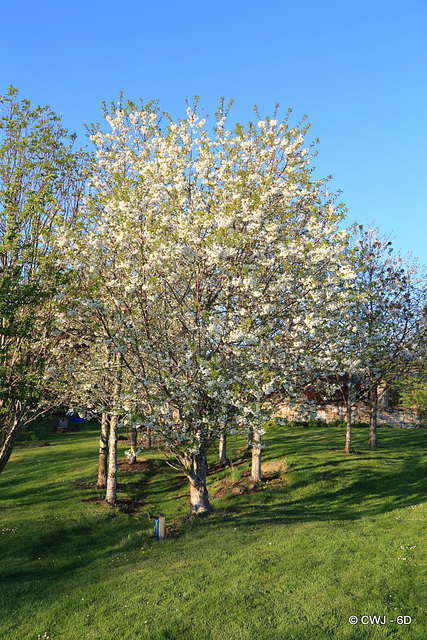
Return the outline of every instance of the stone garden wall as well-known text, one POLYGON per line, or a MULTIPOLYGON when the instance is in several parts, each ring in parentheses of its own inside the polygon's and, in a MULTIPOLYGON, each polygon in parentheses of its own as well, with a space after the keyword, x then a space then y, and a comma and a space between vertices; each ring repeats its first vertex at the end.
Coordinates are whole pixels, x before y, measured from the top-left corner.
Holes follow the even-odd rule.
MULTIPOLYGON (((377 420, 379 424, 386 424, 393 427, 400 428, 414 428, 422 426, 416 410, 401 407, 391 409, 379 408, 377 420)), ((330 403, 320 406, 317 411, 317 419, 329 421, 340 419, 345 419, 346 415, 346 407, 330 403)), ((365 422, 369 423, 369 407, 365 405, 358 405, 352 409, 352 417, 353 421, 365 422)))
MULTIPOLYGON (((399 407, 395 408, 387 408, 379 407, 378 412, 378 424, 385 424, 397 428, 415 428, 424 426, 421 422, 415 409, 399 407)), ((326 403, 318 406, 316 413, 311 417, 328 422, 336 420, 345 420, 346 416, 346 407, 336 403, 326 403)), ((292 407, 283 402, 276 411, 275 416, 290 419, 301 420, 301 410, 297 407, 292 407)), ((352 413, 353 421, 365 422, 369 423, 369 406, 362 404, 358 404, 353 408, 352 413)))

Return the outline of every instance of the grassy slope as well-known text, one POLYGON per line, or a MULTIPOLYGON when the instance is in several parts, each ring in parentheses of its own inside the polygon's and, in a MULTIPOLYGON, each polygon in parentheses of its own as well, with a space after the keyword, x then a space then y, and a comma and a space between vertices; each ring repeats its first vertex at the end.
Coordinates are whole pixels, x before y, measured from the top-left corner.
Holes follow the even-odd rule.
MULTIPOLYGON (((161 640, 310 640, 386 638, 424 640, 426 624, 424 535, 426 511, 424 476, 426 430, 379 429, 379 451, 367 450, 367 429, 355 429, 353 456, 341 453, 345 436, 339 428, 273 427, 266 437, 265 460, 287 459, 286 482, 267 483, 258 492, 238 494, 243 469, 249 467, 248 461, 209 476, 214 514, 186 524, 188 508, 187 485, 177 473, 165 465, 160 453, 152 452, 143 458, 155 460, 160 467, 136 473, 122 471, 119 479, 124 508, 132 499, 141 501, 131 514, 87 499, 103 496, 96 488, 76 486, 96 479, 98 425, 86 425, 76 433, 40 436, 52 446, 39 447, 37 441, 19 445, 0 478, 0 640, 29 640, 48 637, 52 640, 142 639, 161 640), (166 513, 168 531, 175 534, 161 544, 153 540, 154 524, 145 516, 149 511, 166 513), (349 625, 350 615, 386 615, 386 625, 349 625), (397 625, 397 615, 412 616, 412 625, 397 625)), ((233 459, 238 459, 237 441, 229 445, 233 459)), ((121 457, 126 446, 120 444, 121 457)))

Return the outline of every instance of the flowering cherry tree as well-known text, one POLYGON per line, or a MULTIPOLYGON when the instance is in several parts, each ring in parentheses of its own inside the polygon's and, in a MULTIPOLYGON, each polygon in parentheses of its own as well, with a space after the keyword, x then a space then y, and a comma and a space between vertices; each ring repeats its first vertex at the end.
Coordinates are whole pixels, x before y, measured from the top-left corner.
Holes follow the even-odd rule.
POLYGON ((281 123, 274 117, 248 124, 227 128, 228 109, 221 102, 211 131, 195 106, 187 108, 187 117, 175 122, 167 115, 161 116, 155 103, 105 107, 108 132, 92 126, 91 138, 96 147, 98 164, 85 207, 86 227, 64 226, 60 242, 66 255, 65 259, 81 276, 80 292, 75 302, 89 311, 103 340, 113 352, 120 353, 130 384, 118 391, 128 421, 143 425, 164 438, 190 481, 191 513, 198 514, 210 509, 206 482, 208 449, 224 430, 247 432, 249 425, 254 433, 253 446, 259 455, 264 424, 273 409, 272 397, 297 395, 302 377, 325 366, 331 355, 331 341, 324 338, 340 309, 341 282, 354 276, 340 261, 347 234, 337 231, 336 223, 344 216, 335 208, 325 180, 314 180, 310 167, 313 148, 304 146, 305 120, 293 128, 289 123, 290 112, 281 123))
POLYGON ((358 276, 352 284, 353 294, 347 308, 347 316, 349 331, 347 342, 347 352, 354 355, 353 370, 365 375, 370 405, 370 424, 369 447, 377 448, 377 416, 380 385, 398 384, 410 376, 420 379, 425 375, 424 368, 426 335, 426 326, 424 310, 426 305, 426 286, 425 275, 415 262, 398 254, 393 255, 392 243, 386 238, 381 237, 378 229, 372 226, 366 230, 360 225, 354 237, 353 267, 358 276))
POLYGON ((123 385, 123 369, 120 358, 97 338, 97 333, 93 326, 88 326, 84 308, 72 320, 69 316, 69 302, 61 299, 58 303, 55 321, 55 332, 58 338, 57 343, 51 345, 52 363, 45 372, 44 381, 45 392, 53 398, 60 398, 62 406, 68 406, 70 412, 97 418, 101 424, 97 486, 101 488, 107 488, 106 499, 111 502, 116 501, 117 435, 118 422, 122 414, 122 401, 118 407, 118 397, 123 385), (109 466, 112 470, 109 475, 109 466))
MULTIPOLYGON (((81 272, 77 278, 74 272, 68 282, 56 296, 55 328, 54 333, 57 338, 56 344, 51 344, 52 365, 46 369, 44 385, 46 392, 52 397, 61 399, 61 405, 68 405, 70 411, 97 418, 101 423, 97 487, 106 489, 106 500, 112 503, 116 502, 117 474, 117 450, 118 426, 129 423, 128 415, 136 412, 136 408, 129 400, 128 386, 133 379, 128 369, 124 368, 121 350, 114 347, 104 334, 102 322, 105 318, 94 315, 92 302, 78 296, 82 289, 88 290, 88 281, 81 272)), ((136 430, 132 419, 131 432, 131 449, 128 456, 131 462, 136 462, 136 430)), ((113 318, 109 318, 109 326, 111 331, 113 318)))

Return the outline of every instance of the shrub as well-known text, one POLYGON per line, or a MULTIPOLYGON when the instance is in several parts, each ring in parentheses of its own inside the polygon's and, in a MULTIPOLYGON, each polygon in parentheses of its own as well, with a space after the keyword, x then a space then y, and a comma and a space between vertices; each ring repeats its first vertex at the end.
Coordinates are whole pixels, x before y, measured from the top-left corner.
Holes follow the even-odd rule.
POLYGON ((346 428, 346 421, 342 419, 336 419, 338 420, 329 421, 327 426, 332 427, 346 428))

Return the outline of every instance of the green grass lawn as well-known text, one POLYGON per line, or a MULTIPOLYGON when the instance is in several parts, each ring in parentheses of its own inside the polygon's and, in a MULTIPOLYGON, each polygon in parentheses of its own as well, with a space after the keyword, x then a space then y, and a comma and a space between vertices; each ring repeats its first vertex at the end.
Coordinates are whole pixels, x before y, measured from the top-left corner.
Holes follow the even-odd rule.
MULTIPOLYGON (((0 640, 133 640, 137 638, 155 640, 351 640, 384 638, 416 640, 426 639, 425 472, 427 430, 379 429, 379 450, 367 449, 367 428, 354 429, 354 454, 343 454, 345 433, 339 427, 273 426, 265 437, 264 460, 286 460, 286 469, 265 481, 255 492, 247 491, 249 459, 238 451, 243 442, 234 438, 229 445, 229 455, 235 462, 234 467, 211 473, 208 480, 213 514, 188 522, 188 482, 165 463, 164 454, 154 451, 140 455, 147 463, 137 471, 121 470, 119 477, 119 508, 102 503, 103 494, 92 485, 97 473, 98 425, 90 422, 74 433, 57 435, 41 425, 36 439, 19 443, 0 478, 0 640), (168 540, 156 543, 148 513, 166 513, 168 540), (361 616, 380 616, 379 624, 362 624, 361 616), (350 615, 360 618, 355 626, 348 622, 350 615), (397 624, 398 616, 407 616, 407 624, 397 624)), ((124 460, 125 444, 119 443, 120 460, 124 460)), ((213 451, 210 463, 217 461, 213 451)))

